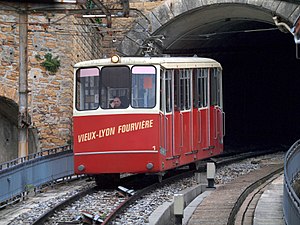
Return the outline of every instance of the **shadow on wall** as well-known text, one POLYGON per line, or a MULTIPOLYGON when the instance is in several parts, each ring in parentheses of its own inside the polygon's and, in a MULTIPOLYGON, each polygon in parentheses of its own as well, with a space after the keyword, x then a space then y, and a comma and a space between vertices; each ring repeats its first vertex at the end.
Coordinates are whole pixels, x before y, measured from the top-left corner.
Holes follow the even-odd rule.
MULTIPOLYGON (((4 97, 0 97, 0 163, 12 160, 18 157, 18 107, 17 103, 9 99, 4 97)), ((38 142, 37 133, 36 129, 29 129, 28 136, 29 137, 28 144, 29 154, 37 152, 39 147, 38 142)))

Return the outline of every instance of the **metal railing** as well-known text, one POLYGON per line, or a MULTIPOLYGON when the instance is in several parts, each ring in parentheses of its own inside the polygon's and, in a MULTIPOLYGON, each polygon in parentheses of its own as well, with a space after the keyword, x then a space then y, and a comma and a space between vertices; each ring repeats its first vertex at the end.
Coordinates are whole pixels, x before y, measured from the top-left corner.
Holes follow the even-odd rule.
POLYGON ((4 163, 0 164, 0 207, 14 201, 15 199, 19 199, 23 196, 30 190, 34 189, 35 190, 48 183, 52 183, 63 178, 72 176, 74 172, 73 166, 74 162, 72 149, 70 145, 47 150, 33 154, 4 163))
POLYGON ((58 153, 61 152, 72 150, 71 145, 66 145, 64 146, 63 146, 51 149, 44 150, 39 152, 28 155, 24 157, 13 159, 15 160, 8 161, 0 164, 0 171, 4 169, 10 168, 19 164, 42 156, 45 156, 58 153))
POLYGON ((300 223, 300 201, 292 186, 292 185, 300 170, 300 140, 297 140, 299 141, 295 142, 286 154, 285 158, 284 173, 284 184, 283 203, 284 219, 286 224, 291 225, 299 225, 300 223))

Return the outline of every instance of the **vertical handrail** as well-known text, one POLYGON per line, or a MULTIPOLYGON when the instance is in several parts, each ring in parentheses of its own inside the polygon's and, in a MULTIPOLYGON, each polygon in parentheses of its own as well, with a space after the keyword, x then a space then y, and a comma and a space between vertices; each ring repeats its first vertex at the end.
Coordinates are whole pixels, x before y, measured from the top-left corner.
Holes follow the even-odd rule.
POLYGON ((214 135, 214 139, 217 140, 218 132, 218 108, 216 107, 214 107, 213 114, 214 119, 213 117, 213 119, 215 124, 215 127, 214 132, 215 130, 214 135))
POLYGON ((181 111, 180 114, 180 127, 181 125, 180 133, 180 137, 181 135, 180 140, 181 140, 180 147, 183 147, 183 134, 184 136, 183 127, 184 129, 183 124, 184 124, 183 121, 183 115, 181 111))
POLYGON ((160 114, 160 124, 162 124, 158 127, 160 127, 160 146, 165 147, 164 141, 165 133, 166 133, 165 130, 163 130, 164 127, 163 126, 165 123, 163 116, 163 114, 160 114))
POLYGON ((201 121, 201 111, 198 107, 198 143, 200 144, 202 141, 202 136, 201 121))
POLYGON ((165 115, 164 119, 165 117, 165 146, 167 152, 168 150, 168 144, 169 130, 169 126, 168 117, 165 115))
POLYGON ((222 118, 223 122, 222 120, 222 125, 223 131, 222 129, 223 134, 223 138, 224 137, 226 133, 224 132, 226 132, 225 125, 225 112, 222 112, 222 118))

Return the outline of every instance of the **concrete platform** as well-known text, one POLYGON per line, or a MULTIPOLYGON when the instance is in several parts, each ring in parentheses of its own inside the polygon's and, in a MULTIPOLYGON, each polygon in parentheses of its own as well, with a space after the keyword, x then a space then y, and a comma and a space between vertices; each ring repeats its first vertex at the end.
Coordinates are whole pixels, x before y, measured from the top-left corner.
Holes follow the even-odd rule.
MULTIPOLYGON (((268 177, 275 173, 279 172, 282 168, 282 164, 269 164, 271 165, 266 165, 257 170, 251 172, 245 175, 239 177, 234 180, 226 185, 218 186, 215 191, 205 198, 198 206, 195 210, 193 214, 186 224, 190 225, 194 225, 198 224, 207 225, 225 225, 234 223, 234 212, 237 208, 242 202, 244 197, 239 196, 246 196, 247 192, 251 193, 257 186, 252 183, 257 182, 258 186, 263 179, 269 179, 268 177)), ((272 207, 272 203, 270 203, 269 208, 272 207)), ((260 211, 258 209, 257 213, 260 211)))
POLYGON ((281 175, 270 184, 264 192, 259 200, 255 210, 253 222, 253 225, 284 225, 285 223, 283 217, 283 185, 284 175, 281 175))
MULTIPOLYGON (((253 180, 263 177, 271 171, 275 171, 282 166, 278 165, 272 165, 238 178, 236 180, 229 184, 219 186, 215 189, 205 189, 206 185, 199 185, 196 187, 184 191, 185 201, 187 204, 185 208, 182 223, 184 225, 194 225, 198 224, 217 225, 227 225, 229 216, 231 213, 233 205, 235 205, 238 197, 243 192, 247 185, 251 184, 253 180)), ((275 225, 284 225, 283 212, 282 206, 283 200, 283 175, 280 175, 268 185, 263 188, 263 192, 255 197, 257 199, 250 208, 252 207, 252 211, 248 221, 243 221, 247 224, 256 225, 266 225, 270 224, 275 225)), ((159 207, 149 218, 149 225, 168 225, 174 224, 174 202, 166 202, 163 206, 159 207)), ((238 218, 234 223, 234 217, 229 224, 235 223, 239 224, 238 218)))

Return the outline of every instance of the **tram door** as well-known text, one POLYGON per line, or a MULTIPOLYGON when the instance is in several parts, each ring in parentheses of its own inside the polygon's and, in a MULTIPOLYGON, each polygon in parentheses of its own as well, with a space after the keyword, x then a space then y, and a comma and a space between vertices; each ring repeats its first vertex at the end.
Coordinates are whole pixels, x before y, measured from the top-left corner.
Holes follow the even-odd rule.
POLYGON ((172 70, 162 70, 161 73, 161 83, 160 81, 161 89, 160 87, 161 93, 160 108, 162 113, 161 113, 160 117, 161 123, 161 153, 167 157, 165 158, 170 158, 170 159, 174 156, 173 145, 174 147, 173 136, 173 110, 174 106, 173 95, 173 80, 172 78, 173 74, 172 70))
POLYGON ((194 120, 193 127, 194 127, 193 131, 193 148, 197 150, 205 150, 209 149, 210 141, 210 132, 209 127, 210 127, 209 123, 210 115, 208 105, 208 95, 209 91, 208 84, 209 83, 208 79, 209 69, 207 68, 198 68, 193 70, 193 100, 194 98, 193 107, 194 107, 193 112, 193 122, 194 120))
POLYGON ((174 125, 173 129, 174 135, 174 152, 176 156, 186 153, 191 151, 191 141, 192 137, 191 132, 192 127, 191 108, 191 75, 192 69, 175 69, 174 72, 174 121, 174 125))
POLYGON ((210 105, 210 148, 214 149, 215 148, 220 149, 220 146, 223 142, 223 118, 222 99, 221 72, 220 70, 216 68, 211 68, 209 77, 210 83, 210 93, 209 97, 210 105))
POLYGON ((184 153, 191 151, 192 129, 192 121, 191 106, 192 102, 191 97, 191 76, 192 70, 188 69, 172 69, 164 71, 164 79, 160 79, 164 82, 163 88, 162 86, 160 90, 164 90, 162 94, 165 98, 161 101, 165 106, 165 111, 164 115, 161 115, 162 133, 163 133, 161 142, 163 147, 166 151, 166 157, 176 158, 177 157, 184 153))

